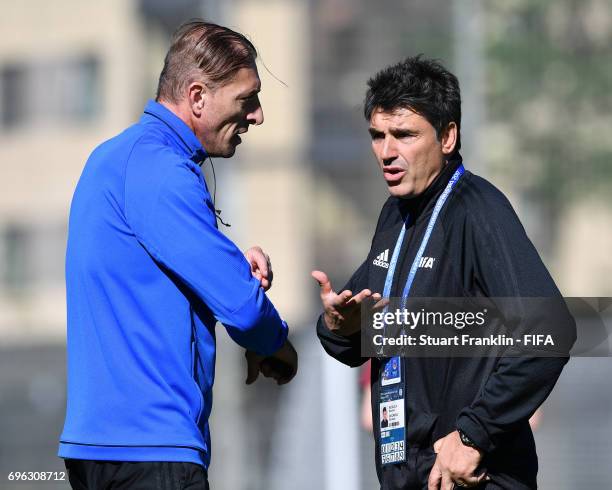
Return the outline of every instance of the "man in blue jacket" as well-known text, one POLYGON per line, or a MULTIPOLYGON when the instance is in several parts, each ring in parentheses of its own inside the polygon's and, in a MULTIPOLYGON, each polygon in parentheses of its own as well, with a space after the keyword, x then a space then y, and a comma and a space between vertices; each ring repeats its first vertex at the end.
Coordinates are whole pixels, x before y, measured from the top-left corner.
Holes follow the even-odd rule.
POLYGON ((207 473, 211 453, 208 419, 211 410, 215 357, 215 322, 220 321, 234 341, 247 349, 249 374, 247 382, 253 382, 260 371, 282 383, 290 381, 297 371, 297 354, 287 339, 287 326, 265 294, 273 275, 266 255, 257 246, 244 254, 217 229, 215 207, 199 167, 207 156, 231 157, 249 127, 264 122, 258 95, 261 86, 255 63, 257 51, 243 35, 215 24, 196 21, 183 25, 175 34, 161 74, 156 101, 149 102, 139 122, 95 149, 86 164, 71 205, 66 263, 68 322, 68 394, 66 418, 58 454, 65 459, 72 488, 148 488, 208 488, 207 473))

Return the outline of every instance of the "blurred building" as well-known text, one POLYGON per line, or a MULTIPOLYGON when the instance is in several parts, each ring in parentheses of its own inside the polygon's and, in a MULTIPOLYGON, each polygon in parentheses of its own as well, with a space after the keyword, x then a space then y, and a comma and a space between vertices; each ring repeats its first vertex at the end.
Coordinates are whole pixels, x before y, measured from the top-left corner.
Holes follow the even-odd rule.
POLYGON ((0 180, 1 184, 0 201, 0 337, 4 343, 15 337, 25 338, 29 342, 45 338, 63 338, 65 329, 65 308, 63 274, 66 227, 71 196, 87 156, 96 145, 113 135, 136 118, 153 87, 152 70, 157 70, 165 39, 163 29, 147 19, 134 1, 84 2, 62 0, 57 2, 9 2, 3 5, 0 20, 0 180))
MULTIPOLYGON (((4 341, 24 335, 26 339, 63 336, 65 321, 63 265, 67 219, 71 196, 85 161, 93 148, 139 118, 146 99, 152 98, 171 32, 184 20, 211 12, 222 13, 221 2, 200 3, 192 1, 166 2, 149 0, 133 1, 83 2, 63 0, 58 2, 12 3, 4 6, 0 22, 2 41, 0 48, 0 183, 0 268, 0 330, 4 341)), ((257 2, 235 2, 230 23, 251 33, 266 65, 259 67, 265 88, 262 96, 267 124, 247 137, 247 147, 226 173, 225 162, 218 162, 218 203, 225 212, 224 217, 235 225, 228 231, 244 248, 258 242, 270 253, 278 270, 282 270, 275 299, 293 324, 304 318, 306 302, 297 299, 308 278, 295 256, 307 261, 309 247, 306 242, 309 192, 308 165, 304 163, 308 123, 308 69, 304 7, 298 2, 269 2, 265 11, 257 7, 257 2), (275 29, 261 29, 266 21, 275 29), (284 230, 271 237, 270 230, 284 230), (278 35, 283 37, 284 43, 276 43, 278 35), (240 243, 246 237, 254 243, 240 243)))

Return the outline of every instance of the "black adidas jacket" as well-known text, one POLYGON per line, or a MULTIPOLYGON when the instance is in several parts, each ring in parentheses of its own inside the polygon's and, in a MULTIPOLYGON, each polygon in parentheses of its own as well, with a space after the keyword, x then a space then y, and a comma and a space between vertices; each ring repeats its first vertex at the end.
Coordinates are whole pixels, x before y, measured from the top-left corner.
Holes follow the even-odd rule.
MULTIPOLYGON (((506 357, 404 358, 406 431, 409 459, 406 463, 381 466, 379 459, 379 428, 375 420, 376 464, 379 478, 384 489, 415 488, 425 483, 435 459, 432 449, 433 442, 456 429, 461 429, 486 453, 483 463, 495 483, 503 488, 518 489, 536 488, 537 457, 528 419, 548 396, 556 382, 568 357, 506 357), (417 450, 418 457, 410 457, 417 450)), ((418 270, 410 293, 411 297, 561 297, 559 292, 509 202, 502 193, 487 181, 466 170, 443 207, 424 254, 435 260, 418 270)), ((427 190, 418 198, 407 200, 390 197, 381 211, 369 255, 344 287, 356 293, 365 288, 382 293, 387 269, 374 264, 385 250, 392 252, 407 212, 411 216, 393 280, 391 298, 400 296, 437 199, 461 162, 457 160, 450 162, 427 190)), ((359 366, 368 359, 361 357, 359 333, 345 338, 327 330, 321 314, 317 327, 318 336, 328 354, 348 366, 359 366)), ((372 358, 372 395, 373 413, 378 414, 379 384, 382 362, 372 358)), ((575 338, 574 325, 570 316, 565 323, 568 351, 575 338)))

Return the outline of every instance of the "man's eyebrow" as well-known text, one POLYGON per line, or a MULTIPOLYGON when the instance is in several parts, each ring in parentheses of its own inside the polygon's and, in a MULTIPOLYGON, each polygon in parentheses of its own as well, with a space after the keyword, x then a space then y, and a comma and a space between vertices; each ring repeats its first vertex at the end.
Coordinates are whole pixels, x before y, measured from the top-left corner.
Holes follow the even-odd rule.
POLYGON ((257 94, 261 91, 261 87, 259 85, 258 87, 248 90, 239 94, 238 97, 243 97, 247 98, 253 96, 257 94))
MULTIPOLYGON (((389 133, 395 136, 400 135, 413 135, 418 133, 418 131, 413 129, 400 127, 393 127, 388 129, 389 133)), ((368 127, 368 131, 372 136, 383 134, 384 132, 380 130, 373 127, 368 127)))
POLYGON ((389 129, 389 132, 393 134, 415 134, 419 131, 409 128, 397 127, 393 127, 389 129))

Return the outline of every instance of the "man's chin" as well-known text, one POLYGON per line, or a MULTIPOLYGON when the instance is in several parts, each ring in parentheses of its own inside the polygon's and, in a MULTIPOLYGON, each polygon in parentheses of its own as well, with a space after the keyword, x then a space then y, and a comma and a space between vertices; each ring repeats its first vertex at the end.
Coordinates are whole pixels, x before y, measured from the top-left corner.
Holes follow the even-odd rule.
POLYGON ((232 142, 228 143, 226 150, 223 154, 223 158, 228 158, 234 155, 236 151, 237 146, 242 142, 241 138, 237 135, 236 135, 232 138, 232 142))
POLYGON ((235 154, 237 145, 235 144, 229 143, 224 146, 217 146, 216 148, 210 147, 208 149, 205 145, 204 147, 208 155, 212 157, 227 158, 231 157, 235 154))
POLYGON ((388 185, 388 189, 391 196, 403 199, 410 199, 416 196, 413 188, 410 186, 400 184, 398 185, 388 185))
POLYGON ((229 145, 229 146, 218 152, 217 156, 223 158, 228 158, 232 157, 235 153, 236 149, 236 145, 229 145))

